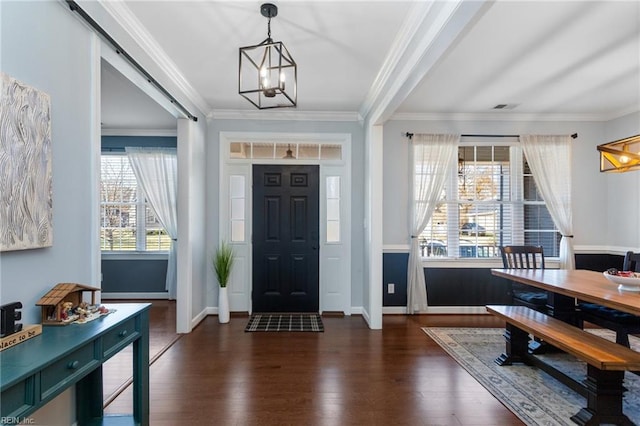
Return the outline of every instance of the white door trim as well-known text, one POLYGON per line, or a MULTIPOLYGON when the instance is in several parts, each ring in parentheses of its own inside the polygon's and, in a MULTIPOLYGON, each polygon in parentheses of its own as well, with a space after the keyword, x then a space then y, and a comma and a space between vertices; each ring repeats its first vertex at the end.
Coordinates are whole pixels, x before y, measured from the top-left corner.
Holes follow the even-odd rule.
POLYGON ((252 276, 251 242, 252 212, 252 164, 277 164, 290 165, 303 164, 320 166, 320 271, 319 294, 320 312, 329 311, 342 312, 347 315, 351 315, 351 140, 351 135, 347 133, 280 133, 258 132, 220 132, 220 152, 219 231, 220 239, 231 243, 235 251, 237 262, 231 277, 229 301, 231 311, 252 311, 251 302, 252 276), (311 145, 324 144, 341 145, 342 159, 324 160, 247 159, 230 158, 230 145, 235 142, 292 143, 311 145), (327 176, 339 176, 341 184, 340 223, 341 243, 327 243, 326 238, 327 209, 326 192, 326 180, 327 176), (244 190, 245 234, 244 241, 230 242, 231 211, 229 189, 231 175, 244 177, 244 190))

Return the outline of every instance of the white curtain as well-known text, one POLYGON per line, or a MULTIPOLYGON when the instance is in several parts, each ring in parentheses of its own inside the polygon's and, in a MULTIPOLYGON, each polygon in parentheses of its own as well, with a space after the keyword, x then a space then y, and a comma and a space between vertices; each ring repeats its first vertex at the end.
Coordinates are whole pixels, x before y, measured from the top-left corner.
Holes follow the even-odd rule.
POLYGON ((562 234, 560 245, 560 268, 565 269, 575 269, 573 242, 571 179, 571 148, 572 140, 571 136, 533 135, 524 135, 520 137, 524 153, 536 183, 538 190, 543 198, 556 226, 562 234))
POLYGON ((166 288, 170 299, 175 299, 177 292, 177 249, 176 245, 177 237, 177 157, 175 149, 165 148, 141 148, 127 147, 126 152, 137 180, 145 195, 146 199, 160 222, 167 232, 171 240, 166 279, 166 288))
POLYGON ((410 160, 410 204, 409 208, 410 220, 410 234, 411 242, 408 267, 407 286, 407 314, 413 314, 419 311, 425 311, 428 305, 425 280, 419 244, 419 237, 429 221, 439 201, 451 167, 455 167, 460 136, 455 135, 415 134, 411 139, 410 160))

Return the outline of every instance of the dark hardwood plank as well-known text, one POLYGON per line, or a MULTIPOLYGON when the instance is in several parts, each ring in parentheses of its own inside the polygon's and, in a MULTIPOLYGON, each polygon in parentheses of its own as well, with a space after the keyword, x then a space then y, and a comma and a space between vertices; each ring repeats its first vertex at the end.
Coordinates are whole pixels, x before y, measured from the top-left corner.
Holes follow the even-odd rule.
MULTIPOLYGON (((206 318, 192 333, 183 336, 151 366, 151 425, 201 424, 250 425, 312 425, 329 424, 352 425, 376 424, 413 425, 501 425, 522 425, 521 421, 479 384, 419 328, 425 326, 503 327, 505 323, 490 315, 429 315, 415 316, 392 315, 384 317, 384 330, 370 330, 360 316, 324 316, 325 333, 247 333, 243 331, 249 317, 232 316, 230 324, 219 324, 215 316, 206 318)), ((131 408, 129 388, 104 410, 108 413, 125 412, 131 408)))

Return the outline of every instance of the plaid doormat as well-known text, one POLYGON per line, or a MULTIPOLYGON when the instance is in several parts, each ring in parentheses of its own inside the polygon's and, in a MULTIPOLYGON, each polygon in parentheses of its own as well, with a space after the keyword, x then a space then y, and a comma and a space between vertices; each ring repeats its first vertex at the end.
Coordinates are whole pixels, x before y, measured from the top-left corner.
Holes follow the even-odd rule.
POLYGON ((313 332, 324 332, 324 327, 320 315, 316 313, 275 313, 271 314, 261 313, 257 313, 252 315, 245 329, 245 332, 262 331, 290 331, 313 332))

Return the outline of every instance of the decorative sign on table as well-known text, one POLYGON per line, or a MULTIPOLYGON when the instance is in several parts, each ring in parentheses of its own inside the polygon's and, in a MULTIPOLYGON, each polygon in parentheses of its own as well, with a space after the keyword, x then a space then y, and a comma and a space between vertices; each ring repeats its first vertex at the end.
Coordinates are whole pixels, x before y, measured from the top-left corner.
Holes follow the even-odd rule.
POLYGON ((16 345, 42 333, 42 326, 38 324, 36 325, 29 325, 23 326, 23 324, 15 322, 20 320, 22 316, 19 310, 23 305, 19 302, 15 302, 0 306, 1 318, 0 347, 0 351, 16 345))

